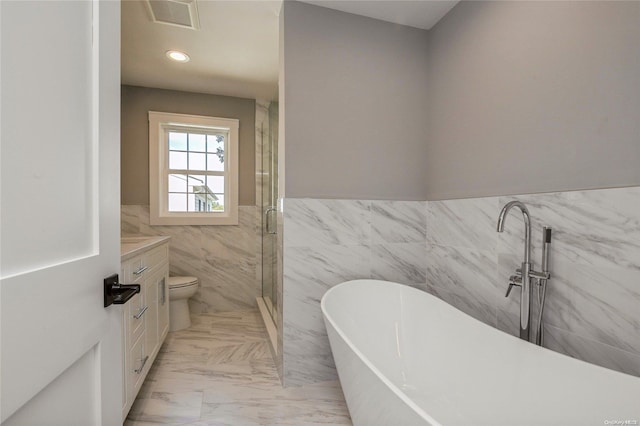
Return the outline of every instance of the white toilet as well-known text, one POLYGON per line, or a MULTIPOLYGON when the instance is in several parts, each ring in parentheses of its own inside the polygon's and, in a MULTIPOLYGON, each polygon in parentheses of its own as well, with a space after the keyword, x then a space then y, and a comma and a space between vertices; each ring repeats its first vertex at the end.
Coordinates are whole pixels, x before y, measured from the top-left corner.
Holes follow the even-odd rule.
POLYGON ((169 332, 178 331, 190 327, 191 322, 188 303, 188 299, 196 293, 199 282, 197 277, 189 276, 177 276, 173 277, 169 277, 168 284, 169 282, 170 320, 170 325, 169 332))

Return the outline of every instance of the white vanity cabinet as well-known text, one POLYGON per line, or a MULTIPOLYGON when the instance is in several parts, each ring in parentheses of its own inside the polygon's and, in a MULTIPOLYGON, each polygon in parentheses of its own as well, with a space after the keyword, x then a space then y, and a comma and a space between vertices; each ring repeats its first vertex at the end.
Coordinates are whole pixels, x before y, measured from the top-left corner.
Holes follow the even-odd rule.
POLYGON ((169 316, 168 284, 169 270, 168 255, 169 237, 128 237, 121 240, 122 261, 120 283, 139 284, 142 290, 123 306, 122 340, 123 344, 123 388, 124 394, 122 412, 124 421, 168 332, 169 316))

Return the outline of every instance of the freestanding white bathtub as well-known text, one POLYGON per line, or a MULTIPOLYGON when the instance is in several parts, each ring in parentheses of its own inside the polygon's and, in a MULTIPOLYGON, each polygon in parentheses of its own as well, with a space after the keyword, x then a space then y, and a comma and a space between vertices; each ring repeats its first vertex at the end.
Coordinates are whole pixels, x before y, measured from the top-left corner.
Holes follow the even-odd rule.
POLYGON ((321 304, 330 343, 349 410, 355 425, 441 425, 490 426, 597 425, 640 425, 640 378, 589 364, 531 344, 506 334, 474 319, 428 293, 400 284, 374 280, 355 280, 335 286, 324 295, 321 304))

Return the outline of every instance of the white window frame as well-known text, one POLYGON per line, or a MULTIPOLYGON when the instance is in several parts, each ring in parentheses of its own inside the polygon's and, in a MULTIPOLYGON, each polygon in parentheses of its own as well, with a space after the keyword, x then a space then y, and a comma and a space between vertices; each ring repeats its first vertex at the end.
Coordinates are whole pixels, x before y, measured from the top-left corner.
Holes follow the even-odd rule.
POLYGON ((150 225, 238 225, 238 140, 239 120, 235 119, 190 115, 149 111, 149 160, 150 194, 150 225), (177 128, 182 128, 186 131, 208 130, 225 131, 229 135, 225 152, 225 183, 224 212, 168 212, 168 177, 169 166, 168 161, 169 155, 168 132, 177 128))

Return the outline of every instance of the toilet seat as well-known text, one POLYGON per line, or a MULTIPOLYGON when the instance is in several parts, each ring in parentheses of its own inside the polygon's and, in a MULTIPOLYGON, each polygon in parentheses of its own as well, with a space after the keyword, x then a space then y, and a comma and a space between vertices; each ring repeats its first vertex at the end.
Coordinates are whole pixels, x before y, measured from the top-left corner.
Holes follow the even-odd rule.
POLYGON ((198 278, 191 276, 178 276, 176 277, 169 277, 168 281, 169 289, 173 289, 196 285, 198 284, 198 278))

